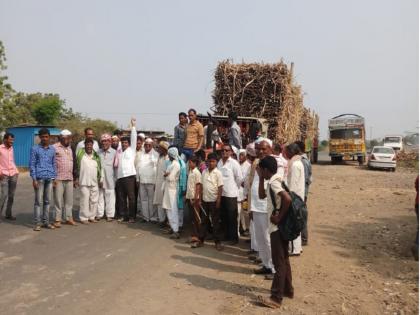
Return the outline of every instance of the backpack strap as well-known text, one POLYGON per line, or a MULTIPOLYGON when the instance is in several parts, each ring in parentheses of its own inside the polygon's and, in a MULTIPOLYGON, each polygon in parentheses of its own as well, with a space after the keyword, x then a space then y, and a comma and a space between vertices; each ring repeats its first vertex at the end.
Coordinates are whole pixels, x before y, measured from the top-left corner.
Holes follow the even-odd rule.
POLYGON ((276 204, 275 194, 271 187, 270 186, 269 192, 270 190, 270 196, 273 207, 273 211, 274 213, 277 209, 278 211, 276 204))
POLYGON ((281 182, 282 187, 286 192, 290 193, 290 191, 288 187, 284 181, 281 182))

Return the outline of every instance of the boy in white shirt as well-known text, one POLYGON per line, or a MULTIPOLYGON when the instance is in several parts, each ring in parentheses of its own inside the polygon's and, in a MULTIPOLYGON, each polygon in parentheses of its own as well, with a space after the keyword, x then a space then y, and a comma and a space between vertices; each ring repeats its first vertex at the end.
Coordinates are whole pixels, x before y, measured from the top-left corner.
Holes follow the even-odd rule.
POLYGON ((200 226, 202 222, 200 211, 201 213, 200 206, 201 184, 201 174, 198 169, 197 165, 199 161, 197 157, 193 156, 188 162, 189 166, 189 172, 188 176, 186 198, 187 204, 192 214, 193 220, 192 225, 191 248, 202 247, 203 243, 199 238, 200 226))
POLYGON ((202 175, 202 204, 205 215, 205 224, 200 233, 200 241, 204 242, 207 230, 207 226, 212 225, 215 244, 217 250, 222 250, 223 248, 221 241, 223 237, 223 232, 221 226, 220 214, 221 200, 223 189, 223 177, 221 173, 217 168, 217 155, 211 152, 208 156, 208 169, 205 170, 202 175))

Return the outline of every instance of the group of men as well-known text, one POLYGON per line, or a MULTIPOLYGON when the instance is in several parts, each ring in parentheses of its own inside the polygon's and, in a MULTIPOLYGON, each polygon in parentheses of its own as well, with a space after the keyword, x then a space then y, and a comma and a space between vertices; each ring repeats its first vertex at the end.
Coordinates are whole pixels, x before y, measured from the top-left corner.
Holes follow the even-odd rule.
MULTIPOLYGON (((267 304, 281 303, 283 296, 293 297, 289 255, 301 255, 303 245, 307 244, 307 229, 293 242, 284 241, 276 228, 290 205, 290 197, 283 189, 282 182, 286 183, 289 189, 306 201, 311 181, 311 165, 304 152, 304 144, 300 142, 290 144, 284 148, 261 136, 243 148, 240 129, 235 114, 229 115, 228 140, 223 143, 219 137, 221 152, 203 153, 205 130, 193 108, 186 113, 179 113, 179 123, 175 128, 174 140, 171 145, 164 138, 157 142, 137 132, 135 119, 131 120, 130 137, 115 131, 113 136, 107 133, 100 135, 100 144, 95 139, 94 131, 90 128, 85 129, 85 138, 73 149, 71 145, 72 133, 68 130, 62 130, 58 142, 51 146, 49 130, 43 127, 38 133, 40 142, 31 149, 29 168, 35 194, 34 209, 34 230, 61 228, 61 224, 77 225, 73 215, 73 190, 79 187, 80 195, 78 221, 82 224, 96 223, 101 220, 134 223, 138 215, 142 222, 152 222, 169 227, 167 231, 172 239, 178 239, 184 222, 184 208, 188 209, 192 219, 191 248, 202 247, 206 239, 213 238, 217 250, 223 250, 223 243, 234 245, 238 243, 240 234, 250 236, 250 258, 262 266, 253 271, 273 280, 271 300, 261 300, 267 304), (55 209, 52 222, 49 217, 49 208, 53 194, 55 209)), ((11 211, 18 173, 13 156, 13 134, 7 133, 0 148, 1 188, 0 206, 2 210, 7 199, 6 219, 15 220, 11 211)))

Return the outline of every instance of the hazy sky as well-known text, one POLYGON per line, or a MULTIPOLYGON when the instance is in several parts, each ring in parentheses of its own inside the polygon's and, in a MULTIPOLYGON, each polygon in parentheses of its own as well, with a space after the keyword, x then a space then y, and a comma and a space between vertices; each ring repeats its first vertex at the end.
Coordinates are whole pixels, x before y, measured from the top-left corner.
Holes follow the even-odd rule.
POLYGON ((419 67, 418 0, 380 0, 324 1, 320 0, 226 1, 79 1, 40 0, 36 1, 0 0, 0 37, 6 48, 9 80, 17 91, 59 93, 69 106, 92 117, 109 119, 126 126, 131 114, 135 114, 141 128, 158 128, 172 132, 179 111, 193 107, 203 113, 212 106, 213 75, 218 61, 229 58, 237 62, 275 62, 283 58, 286 63, 294 62, 296 79, 303 87, 305 94, 305 105, 315 109, 321 117, 320 129, 322 138, 327 137, 327 119, 342 113, 358 113, 366 118, 368 138, 372 127, 373 137, 418 130, 419 89, 418 74, 419 67))

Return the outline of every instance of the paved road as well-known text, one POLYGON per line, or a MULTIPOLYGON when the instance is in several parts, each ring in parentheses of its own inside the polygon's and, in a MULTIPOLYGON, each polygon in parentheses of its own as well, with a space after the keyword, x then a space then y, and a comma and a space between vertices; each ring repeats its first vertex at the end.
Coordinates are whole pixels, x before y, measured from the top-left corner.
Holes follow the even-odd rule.
POLYGON ((210 246, 200 249, 200 255, 196 255, 186 243, 186 237, 176 242, 170 240, 156 225, 136 223, 132 225, 102 222, 85 226, 64 226, 60 229, 37 232, 32 231, 32 213, 33 193, 30 180, 27 174, 21 174, 16 194, 15 211, 18 220, 14 223, 4 222, 0 224, 0 308, 2 314, 90 314, 94 313, 117 314, 171 314, 174 306, 179 314, 214 314, 220 303, 225 301, 226 292, 231 292, 229 278, 236 273, 251 273, 246 257, 246 250, 239 248, 227 248, 223 253, 218 253, 210 246), (200 305, 188 304, 189 296, 195 294, 202 295, 206 305, 212 305, 211 309, 200 309, 200 305), (186 282, 190 283, 180 291, 180 282, 186 282), (208 299, 209 291, 214 291, 212 299, 208 299), (218 296, 223 297, 217 302, 218 296))
MULTIPOLYGON (((168 239, 157 226, 137 223, 132 225, 103 222, 86 226, 66 226, 56 230, 32 231, 32 213, 33 193, 28 175, 23 173, 18 184, 15 210, 18 220, 14 223, 0 223, 0 314, 182 314, 235 314, 248 315, 277 313, 256 306, 252 303, 258 295, 268 295, 271 282, 252 274, 253 265, 247 260, 246 245, 242 240, 239 247, 226 247, 225 251, 217 253, 210 242, 204 247, 193 251, 186 243, 186 237, 176 242, 168 239)), ((394 314, 401 310, 406 314, 418 313, 418 264, 413 261, 409 251, 415 231, 415 216, 412 212, 414 173, 399 170, 395 173, 369 171, 356 165, 333 165, 322 163, 313 166, 314 179, 309 198, 310 223, 309 227, 310 241, 302 256, 291 259, 296 298, 285 300, 280 314, 394 314)))

